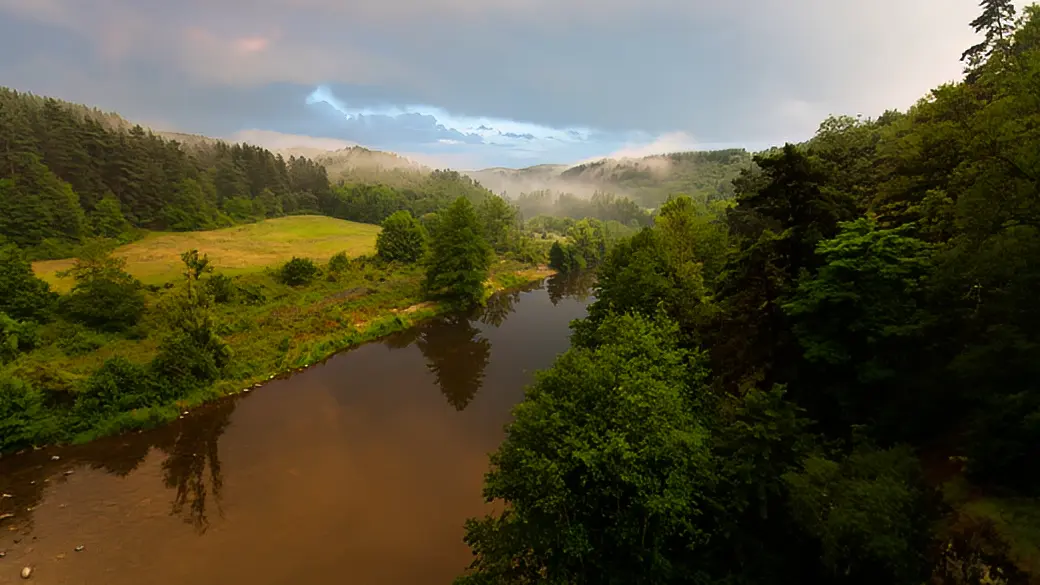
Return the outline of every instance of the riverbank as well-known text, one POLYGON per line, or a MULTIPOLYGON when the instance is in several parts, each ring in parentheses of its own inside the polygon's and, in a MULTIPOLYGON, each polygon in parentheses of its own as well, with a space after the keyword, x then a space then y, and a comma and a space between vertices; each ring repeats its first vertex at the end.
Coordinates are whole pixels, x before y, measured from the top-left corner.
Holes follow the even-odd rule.
MULTIPOLYGON (((41 330, 41 347, 20 356, 0 370, 5 379, 15 379, 31 388, 39 399, 26 407, 18 403, 20 397, 10 388, 0 388, 0 431, 20 423, 21 447, 86 442, 99 437, 161 425, 206 402, 227 395, 248 391, 268 380, 308 367, 334 354, 402 330, 448 311, 447 307, 423 300, 421 267, 360 262, 341 272, 327 274, 304 287, 291 287, 281 283, 273 270, 233 277, 235 295, 212 309, 219 333, 234 353, 220 380, 212 385, 191 391, 178 400, 116 413, 99 419, 81 420, 73 406, 86 381, 108 360, 119 356, 142 366, 154 358, 165 331, 160 306, 165 295, 178 294, 178 289, 156 287, 148 293, 149 312, 142 324, 127 334, 105 334, 62 322, 51 323, 41 330), (14 423, 5 419, 5 413, 22 418, 14 423)), ((538 281, 554 273, 549 269, 505 261, 495 264, 488 285, 489 291, 500 291, 538 281)), ((6 438, 0 438, 0 446, 12 447, 6 438)))

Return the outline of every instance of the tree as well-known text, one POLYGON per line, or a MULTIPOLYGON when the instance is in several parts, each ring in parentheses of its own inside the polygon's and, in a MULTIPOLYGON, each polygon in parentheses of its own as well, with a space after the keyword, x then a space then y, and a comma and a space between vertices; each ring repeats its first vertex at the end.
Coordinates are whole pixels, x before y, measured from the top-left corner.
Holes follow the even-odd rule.
MULTIPOLYGON (((813 375, 801 384, 837 402, 838 411, 825 414, 814 409, 815 416, 848 424, 868 422, 890 428, 898 416, 907 428, 921 428, 922 409, 932 408, 929 402, 942 400, 941 396, 927 397, 922 395, 916 381, 935 373, 928 371, 928 360, 923 357, 922 343, 930 317, 924 309, 925 280, 932 270, 930 246, 910 235, 913 225, 883 231, 869 218, 862 218, 842 225, 842 230, 835 238, 820 242, 817 252, 825 263, 816 275, 803 275, 789 298, 782 306, 792 325, 813 375)), ((817 402, 820 397, 803 397, 804 403, 817 402)))
POLYGON ((425 255, 427 236, 425 230, 416 218, 415 219, 409 211, 403 210, 391 214, 382 224, 382 231, 377 235, 376 246, 378 255, 385 260, 412 263, 419 261, 425 255))
POLYGON ((575 347, 561 355, 550 369, 539 374, 516 411, 504 442, 492 456, 484 493, 488 501, 503 499, 506 511, 467 523, 465 539, 476 555, 471 573, 456 581, 461 584, 600 583, 649 583, 696 582, 711 570, 710 551, 722 502, 714 496, 717 480, 707 429, 696 416, 696 392, 686 363, 690 356, 675 345, 675 324, 625 315, 605 321, 596 332, 597 348, 575 347))
POLYGON ((119 201, 113 196, 106 196, 97 203, 91 215, 91 220, 95 234, 101 237, 116 239, 120 238, 128 232, 131 226, 123 215, 119 201))
POLYGON ((42 322, 48 320, 57 300, 57 294, 51 292, 48 284, 36 276, 30 263, 21 250, 12 244, 4 244, 0 241, 0 311, 17 320, 31 320, 42 322))
POLYGON ((145 299, 141 284, 137 279, 125 271, 126 259, 111 256, 109 247, 103 242, 94 241, 83 246, 80 256, 74 261, 73 267, 58 274, 63 277, 71 275, 76 281, 70 293, 62 299, 62 309, 72 319, 102 330, 123 331, 135 325, 145 312, 145 299))
POLYGON ((961 61, 967 61, 969 74, 988 58, 996 50, 1007 50, 1009 41, 1014 29, 1015 7, 1012 0, 981 0, 980 5, 982 13, 974 20, 970 24, 975 33, 985 32, 985 39, 964 51, 961 56, 961 61))
POLYGON ((457 306, 462 307, 480 303, 485 295, 485 282, 488 278, 493 251, 481 234, 481 229, 473 206, 465 197, 460 197, 442 213, 437 222, 432 237, 424 284, 424 288, 431 297, 445 300, 457 306))
POLYGON ((508 250, 511 233, 515 228, 518 217, 518 209, 501 197, 495 196, 484 197, 477 209, 477 213, 482 227, 482 233, 488 242, 495 251, 501 253, 508 250))

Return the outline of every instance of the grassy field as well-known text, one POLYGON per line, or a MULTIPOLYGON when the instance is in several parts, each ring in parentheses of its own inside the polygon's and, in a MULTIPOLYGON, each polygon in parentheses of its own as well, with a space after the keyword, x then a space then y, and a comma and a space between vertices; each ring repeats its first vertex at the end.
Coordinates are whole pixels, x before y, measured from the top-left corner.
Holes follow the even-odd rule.
MULTIPOLYGON (((323 262, 337 252, 344 251, 351 257, 373 252, 379 226, 358 223, 321 216, 290 216, 218 230, 198 232, 152 232, 143 239, 119 248, 113 254, 127 259, 127 270, 146 284, 160 284, 179 278, 183 267, 179 257, 181 252, 195 248, 208 255, 213 263, 228 275, 247 274, 283 262, 294 256, 307 257, 323 262)), ((34 271, 56 290, 64 292, 71 288, 70 279, 59 279, 55 274, 72 266, 72 260, 52 260, 33 263, 34 271)))

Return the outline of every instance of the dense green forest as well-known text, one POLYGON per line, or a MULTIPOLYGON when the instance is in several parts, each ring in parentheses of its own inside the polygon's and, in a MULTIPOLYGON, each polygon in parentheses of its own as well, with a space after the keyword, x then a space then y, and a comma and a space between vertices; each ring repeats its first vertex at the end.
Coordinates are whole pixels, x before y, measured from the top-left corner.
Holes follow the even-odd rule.
POLYGON ((6 211, 0 219, 0 235, 26 250, 32 258, 70 257, 78 245, 92 237, 132 240, 135 229, 187 231, 223 227, 236 223, 291 214, 319 214, 377 224, 395 211, 407 210, 418 216, 444 208, 460 195, 476 203, 493 195, 470 178, 453 171, 432 171, 410 176, 407 185, 347 183, 331 186, 323 165, 302 157, 284 158, 258 146, 201 140, 186 145, 130 124, 118 116, 53 99, 0 88, 0 205, 6 211))
POLYGON ((888 112, 876 119, 829 118, 810 141, 761 153, 734 183, 735 201, 721 212, 692 197, 671 197, 650 227, 610 248, 599 267, 595 300, 586 319, 574 323, 571 348, 529 388, 486 479, 485 496, 506 503, 502 511, 467 523, 466 539, 476 558, 461 583, 922 584, 1036 583, 1040 552, 1040 310, 1035 300, 1040 280, 1040 9, 1035 5, 1016 23, 1008 0, 983 0, 983 14, 970 25, 986 39, 965 52, 966 79, 936 89, 906 112, 888 112))

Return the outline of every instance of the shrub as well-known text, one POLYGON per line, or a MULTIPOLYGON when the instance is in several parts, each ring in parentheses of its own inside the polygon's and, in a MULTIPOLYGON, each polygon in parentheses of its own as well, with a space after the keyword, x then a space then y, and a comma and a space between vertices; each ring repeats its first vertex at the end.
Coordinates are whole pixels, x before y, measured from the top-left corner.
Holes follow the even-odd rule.
POLYGON ((221 304, 228 303, 234 300, 236 289, 232 279, 226 275, 222 274, 215 274, 204 282, 205 291, 213 298, 214 302, 221 304))
POLYGON ((103 336, 78 324, 63 322, 58 334, 56 342, 57 346, 68 356, 76 356, 91 352, 99 348, 104 344, 105 340, 103 336))
POLYGON ((415 263, 424 256, 426 248, 426 232, 422 225, 406 209, 392 214, 382 223, 382 231, 378 234, 376 244, 378 256, 387 261, 395 261, 407 263, 415 263))
POLYGON ((37 325, 30 321, 16 321, 4 313, 0 312, 0 363, 13 360, 19 353, 33 349, 41 344, 37 325))
POLYGON ((331 257, 328 263, 327 268, 330 273, 339 273, 349 269, 351 262, 345 252, 339 252, 331 257))
POLYGON ((124 270, 125 259, 111 257, 103 242, 86 245, 72 268, 61 274, 73 276, 76 283, 71 291, 61 302, 62 309, 71 319, 102 330, 121 331, 128 329, 138 322, 145 310, 145 299, 142 284, 124 270))
POLYGON ((294 257, 280 269, 280 275, 282 282, 290 286, 301 286, 309 283, 317 276, 319 268, 311 259, 294 257))
POLYGON ((123 357, 118 356, 109 359, 96 371, 88 379, 83 390, 76 399, 76 409, 84 414, 93 415, 112 414, 149 406, 158 402, 161 397, 158 388, 146 367, 132 362, 123 357))
POLYGON ((50 291, 48 284, 35 276, 32 270, 31 264, 22 251, 10 244, 0 244, 0 311, 17 320, 29 320, 44 321, 50 314, 57 298, 56 294, 50 291))
POLYGON ((56 421, 47 412, 43 395, 23 380, 0 374, 0 451, 11 451, 37 444, 49 442, 57 433, 56 421))

